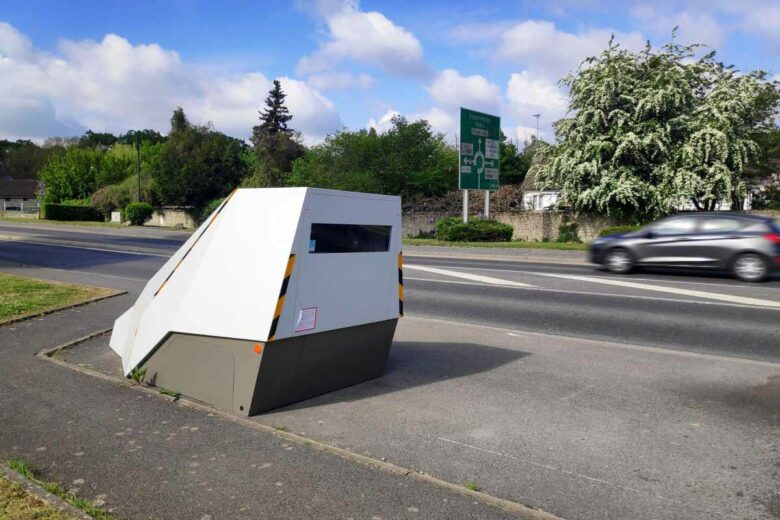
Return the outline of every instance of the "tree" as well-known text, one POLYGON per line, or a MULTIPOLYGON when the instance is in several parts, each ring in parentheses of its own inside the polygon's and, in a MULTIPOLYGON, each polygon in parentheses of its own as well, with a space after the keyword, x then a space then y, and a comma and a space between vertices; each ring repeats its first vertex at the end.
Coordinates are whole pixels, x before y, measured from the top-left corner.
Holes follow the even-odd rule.
POLYGON ((212 199, 225 196, 238 186, 247 172, 243 157, 247 146, 240 140, 229 137, 206 126, 196 126, 188 122, 182 109, 177 107, 171 119, 171 130, 159 153, 150 170, 155 192, 163 204, 185 206, 202 207, 212 199))
POLYGON ((0 178, 8 177, 14 179, 37 179, 40 170, 47 161, 55 149, 51 148, 43 148, 28 140, 18 140, 14 142, 6 140, 0 140, 0 178))
POLYGON ((253 135, 263 134, 290 133, 287 123, 293 119, 284 103, 286 95, 282 90, 280 81, 277 79, 273 79, 273 87, 265 101, 266 107, 263 111, 259 112, 262 124, 253 128, 253 135))
POLYGON ((537 179, 540 184, 561 189, 561 203, 577 210, 605 213, 629 220, 644 221, 669 212, 690 200, 699 209, 713 209, 718 201, 743 198, 746 190, 743 176, 748 163, 756 160, 757 148, 753 136, 770 125, 778 107, 779 92, 762 71, 741 73, 716 61, 714 51, 698 59, 695 55, 700 46, 681 46, 673 42, 657 50, 648 45, 640 53, 629 52, 611 41, 600 56, 586 59, 580 69, 561 80, 570 90, 569 112, 573 115, 554 124, 558 145, 544 148, 537 179))
POLYGON ((303 155, 305 149, 301 141, 300 133, 288 128, 288 123, 293 119, 284 103, 286 95, 282 90, 279 80, 274 79, 273 87, 265 101, 266 109, 259 112, 261 124, 254 127, 251 140, 255 154, 253 175, 245 181, 245 186, 279 186, 284 184, 284 178, 291 172, 293 161, 303 155))
POLYGON ((288 185, 302 185, 356 191, 401 195, 407 198, 441 194, 457 187, 457 149, 446 144, 442 135, 433 133, 429 124, 425 121, 409 122, 401 116, 392 119, 392 129, 379 135, 374 129, 354 131, 344 130, 328 136, 322 144, 313 147, 301 158, 294 162, 293 171, 288 180, 288 185))
POLYGON ((532 135, 530 141, 525 141, 522 151, 518 150, 517 145, 508 140, 506 136, 501 131, 500 152, 501 178, 502 185, 514 184, 518 185, 522 184, 532 163, 534 155, 543 142, 532 135))
POLYGON ((79 146, 85 147, 98 148, 105 150, 108 149, 119 141, 119 138, 110 133, 96 133, 91 130, 87 130, 83 136, 79 140, 79 146))
POLYGON ((166 137, 154 130, 148 129, 144 129, 140 130, 134 130, 122 135, 117 139, 119 143, 130 145, 135 145, 137 138, 140 143, 158 144, 165 142, 166 137))
POLYGON ((102 166, 103 154, 98 150, 88 148, 72 147, 66 150, 56 152, 40 171, 40 179, 43 184, 43 201, 59 203, 65 200, 74 199, 84 199, 90 197, 98 187, 97 182, 98 174, 102 166))

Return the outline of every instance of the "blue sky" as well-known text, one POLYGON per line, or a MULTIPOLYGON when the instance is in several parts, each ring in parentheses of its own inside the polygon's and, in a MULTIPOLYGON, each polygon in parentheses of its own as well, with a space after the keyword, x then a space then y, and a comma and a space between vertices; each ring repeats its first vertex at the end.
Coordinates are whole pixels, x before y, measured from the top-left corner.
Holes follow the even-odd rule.
POLYGON ((428 119, 435 128, 454 140, 459 105, 500 114, 506 134, 521 141, 535 131, 533 115, 540 112, 542 137, 551 138, 550 123, 565 114, 565 93, 555 82, 587 55, 599 52, 613 32, 622 44, 637 49, 649 38, 656 45, 667 40, 673 26, 679 25, 680 40, 703 42, 717 50, 722 60, 744 70, 760 68, 780 75, 780 3, 776 0, 667 0, 658 2, 591 0, 461 2, 455 1, 362 0, 166 1, 107 2, 103 1, 3 0, 0 13, 0 137, 42 139, 47 136, 79 134, 86 129, 120 132, 136 127, 150 127, 166 132, 171 110, 180 104, 193 120, 246 139, 272 79, 281 77, 296 126, 310 144, 341 127, 385 129, 392 114, 428 119))

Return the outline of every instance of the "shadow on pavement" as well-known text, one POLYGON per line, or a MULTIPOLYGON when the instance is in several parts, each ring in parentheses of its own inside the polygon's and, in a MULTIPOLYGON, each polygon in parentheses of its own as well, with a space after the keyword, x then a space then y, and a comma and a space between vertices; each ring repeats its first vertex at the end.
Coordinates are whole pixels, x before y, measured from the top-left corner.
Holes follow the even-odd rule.
POLYGON ((355 401, 411 388, 489 371, 530 355, 530 353, 470 343, 423 342, 396 342, 392 346, 385 374, 381 377, 355 386, 345 388, 311 399, 294 404, 274 411, 290 411, 341 402, 355 401))

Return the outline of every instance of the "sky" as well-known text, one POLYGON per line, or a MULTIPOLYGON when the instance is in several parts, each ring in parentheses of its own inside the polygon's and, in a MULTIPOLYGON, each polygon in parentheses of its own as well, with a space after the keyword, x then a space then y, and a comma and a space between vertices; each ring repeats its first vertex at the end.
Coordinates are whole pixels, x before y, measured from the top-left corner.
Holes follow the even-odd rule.
POLYGON ((151 128, 167 134, 172 109, 180 105, 192 121, 247 140, 274 78, 280 79, 293 117, 292 125, 311 146, 341 128, 386 130, 397 113, 411 120, 425 119, 451 142, 457 139, 459 106, 499 115, 506 136, 521 143, 537 133, 535 114, 539 114, 539 136, 553 140, 552 123, 566 114, 567 96, 558 81, 588 56, 600 53, 613 33, 617 42, 630 49, 667 43, 676 25, 681 43, 704 43, 725 62, 745 71, 763 69, 780 81, 780 0, 669 0, 649 1, 583 0, 513 1, 417 0, 136 0, 129 2, 86 0, 0 0, 0 138, 42 140, 49 136, 77 136, 87 131, 122 133, 135 128, 151 128))

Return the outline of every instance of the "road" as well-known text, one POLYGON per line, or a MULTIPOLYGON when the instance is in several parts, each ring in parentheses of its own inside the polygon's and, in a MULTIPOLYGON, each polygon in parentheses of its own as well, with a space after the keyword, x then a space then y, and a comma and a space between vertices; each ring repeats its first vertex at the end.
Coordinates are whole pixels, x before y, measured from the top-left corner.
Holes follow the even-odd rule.
MULTIPOLYGON (((780 281, 776 278, 763 284, 745 284, 723 276, 655 272, 619 277, 582 265, 416 256, 414 248, 406 248, 406 307, 408 314, 557 335, 606 340, 761 360, 780 361, 780 281)), ((136 283, 146 281, 189 236, 183 232, 140 229, 84 228, 0 224, 0 258, 0 262, 61 270, 108 281, 115 277, 136 283)))
MULTIPOLYGON (((749 285, 720 276, 649 272, 615 277, 582 264, 580 256, 568 253, 550 261, 517 261, 511 255, 476 253, 460 258, 441 256, 458 250, 436 251, 407 248, 405 255, 406 318, 400 322, 385 377, 255 417, 260 425, 283 428, 339 447, 428 473, 450 482, 473 481, 490 494, 543 509, 564 518, 629 518, 646 519, 775 518, 780 510, 777 473, 780 408, 780 281, 749 285)), ((35 228, 1 224, 0 271, 122 288, 136 294, 187 234, 155 230, 35 228)), ((117 375, 118 359, 100 337, 64 355, 67 362, 117 375)), ((104 485, 93 492, 108 494, 123 512, 132 503, 131 517, 142 517, 149 512, 131 501, 122 485, 104 485)), ((75 478, 93 470, 82 465, 79 473, 69 472, 67 455, 54 455, 58 438, 33 441, 51 450, 32 457, 55 456, 63 476, 75 478)), ((15 408, 35 399, 34 378, 26 377, 18 387, 28 394, 4 406, 12 416, 15 408)), ((132 408, 138 428, 153 429, 165 411, 157 409, 146 424, 147 406, 132 408)), ((157 465, 143 456, 123 462, 125 471, 134 472, 157 465)), ((118 390, 111 393, 111 410, 136 399, 118 390)), ((99 401, 90 400, 91 428, 101 428, 99 401)), ((127 303, 113 302, 103 312, 106 319, 127 303)), ((160 458, 167 452, 156 442, 145 440, 160 458)), ((18 430, 13 441, 23 445, 25 429, 18 430)), ((67 376, 55 370, 46 385, 67 376)), ((202 444, 219 441, 216 433, 202 444)), ((181 500, 190 499, 185 485, 181 500)), ((47 422, 36 418, 38 429, 47 422)), ((527 255, 538 260, 546 254, 527 255)))

